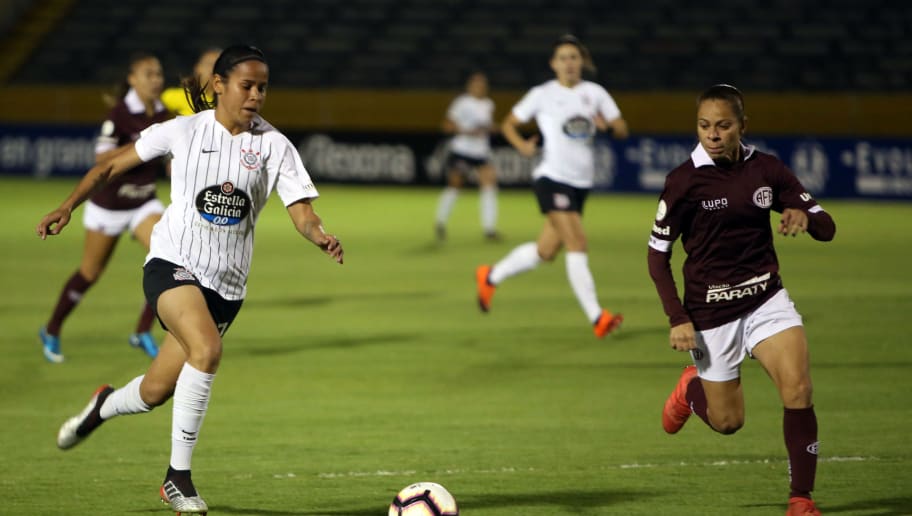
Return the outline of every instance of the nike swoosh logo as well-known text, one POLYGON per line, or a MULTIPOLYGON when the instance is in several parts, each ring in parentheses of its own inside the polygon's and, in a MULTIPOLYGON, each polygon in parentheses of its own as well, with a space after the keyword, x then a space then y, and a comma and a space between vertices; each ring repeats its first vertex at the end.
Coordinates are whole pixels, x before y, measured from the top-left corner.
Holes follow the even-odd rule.
POLYGON ((218 152, 218 149, 201 149, 201 152, 204 153, 209 153, 218 152))

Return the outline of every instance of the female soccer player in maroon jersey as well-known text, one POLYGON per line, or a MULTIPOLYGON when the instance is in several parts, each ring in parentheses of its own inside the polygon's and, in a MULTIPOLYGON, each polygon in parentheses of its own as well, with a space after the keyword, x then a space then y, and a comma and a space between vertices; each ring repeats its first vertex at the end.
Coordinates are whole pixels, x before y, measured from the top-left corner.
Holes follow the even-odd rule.
MULTIPOLYGON (((64 321, 103 272, 122 234, 129 231, 148 251, 152 229, 164 211, 164 207, 156 196, 156 180, 165 170, 162 160, 156 160, 136 167, 94 194, 85 207, 83 222, 86 230, 84 249, 79 267, 67 281, 47 323, 38 332, 46 360, 57 364, 65 359, 60 348, 60 335, 64 321)), ((102 125, 95 149, 98 163, 108 159, 116 153, 118 147, 139 138, 139 133, 154 123, 163 122, 171 117, 159 98, 163 87, 162 67, 157 57, 148 53, 138 53, 131 57, 123 91, 102 125)), ((152 309, 144 303, 136 329, 129 339, 129 343, 154 358, 157 354, 157 345, 150 332, 154 319, 152 309)))
POLYGON ((648 267, 671 325, 670 342, 672 349, 690 352, 695 365, 686 368, 664 406, 662 424, 669 435, 679 431, 693 412, 717 432, 731 435, 744 424, 744 402, 739 369, 746 354, 758 360, 775 384, 784 406, 784 435, 789 461, 791 489, 787 516, 821 514, 811 499, 817 464, 817 421, 813 406, 808 347, 802 321, 780 280, 769 211, 781 213, 778 233, 789 236, 807 232, 816 240, 830 241, 835 233, 835 224, 781 160, 741 143, 746 129, 743 95, 733 86, 721 84, 710 87, 699 97, 697 107, 697 133, 699 141, 690 159, 669 173, 660 200, 649 244, 648 267), (670 267, 672 244, 680 236, 687 257, 683 269, 685 300, 680 300, 670 267))

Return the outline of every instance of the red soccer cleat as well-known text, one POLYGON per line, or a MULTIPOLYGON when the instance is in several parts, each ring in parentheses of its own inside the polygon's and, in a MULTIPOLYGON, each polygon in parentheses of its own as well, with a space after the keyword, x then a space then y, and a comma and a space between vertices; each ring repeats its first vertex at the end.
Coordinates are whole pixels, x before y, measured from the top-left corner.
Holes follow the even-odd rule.
POLYGON ((785 516, 821 516, 821 513, 812 500, 808 498, 798 497, 791 497, 789 501, 789 506, 785 516))
POLYGON ((602 338, 619 327, 623 321, 623 315, 619 313, 612 315, 607 309, 603 309, 601 314, 593 327, 593 331, 596 337, 602 338))
POLYGON ((675 388, 666 401, 664 407, 662 415, 662 424, 665 431, 670 434, 677 433, 684 425, 690 416, 692 411, 685 397, 688 384, 697 374, 696 366, 691 365, 686 367, 681 375, 675 388))
POLYGON ((477 296, 479 307, 482 312, 488 312, 490 308, 490 304, 494 294, 496 287, 488 282, 488 277, 492 268, 490 265, 481 265, 476 268, 475 274, 477 289, 477 296))

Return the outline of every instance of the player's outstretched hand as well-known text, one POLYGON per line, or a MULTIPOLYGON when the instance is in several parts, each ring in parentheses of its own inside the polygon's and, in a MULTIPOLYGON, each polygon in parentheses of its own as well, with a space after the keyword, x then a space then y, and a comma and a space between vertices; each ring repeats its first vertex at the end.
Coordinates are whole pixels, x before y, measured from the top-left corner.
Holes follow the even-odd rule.
POLYGON ((49 235, 58 235, 68 223, 71 217, 71 211, 59 208, 44 216, 37 226, 36 231, 39 237, 43 240, 49 235))
POLYGON ((335 235, 327 234, 323 236, 322 241, 317 243, 318 247, 319 247, 339 264, 343 263, 344 250, 339 239, 335 235))
POLYGON ((799 233, 806 233, 808 225, 808 215, 802 210, 791 208, 787 208, 783 211, 778 229, 778 233, 788 236, 795 236, 799 233))

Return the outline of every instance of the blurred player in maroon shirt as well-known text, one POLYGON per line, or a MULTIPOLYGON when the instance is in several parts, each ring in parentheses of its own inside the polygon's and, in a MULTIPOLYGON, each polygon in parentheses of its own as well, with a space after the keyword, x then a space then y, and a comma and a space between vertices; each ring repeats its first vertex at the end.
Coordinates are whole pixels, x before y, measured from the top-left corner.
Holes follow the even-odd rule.
MULTIPOLYGON (((148 251, 152 228, 161 217, 164 207, 156 196, 156 179, 164 170, 163 161, 157 161, 140 165, 108 184, 86 203, 83 221, 86 231, 84 249, 79 268, 67 281, 49 320, 39 333, 45 357, 51 362, 58 363, 65 359, 60 349, 60 335, 63 322, 76 306, 86 292, 99 278, 110 258, 121 235, 128 230, 148 251)), ((162 68, 158 58, 151 54, 141 53, 131 57, 123 93, 108 114, 96 143, 96 161, 101 162, 112 157, 119 146, 137 140, 141 131, 153 124, 167 120, 171 116, 159 99, 163 86, 162 68)), ((141 349, 153 359, 157 354, 157 345, 150 332, 154 317, 149 305, 144 304, 135 332, 128 338, 131 345, 141 349)))
POLYGON ((678 433, 693 412, 717 432, 731 435, 744 424, 744 402, 739 369, 746 354, 758 360, 775 384, 784 405, 783 429, 789 460, 791 490, 787 516, 821 514, 811 499, 817 464, 817 422, 813 406, 808 347, 802 321, 779 277, 769 211, 781 213, 778 233, 789 236, 807 232, 816 240, 829 241, 835 236, 835 224, 781 160, 741 143, 746 127, 743 96, 731 85, 714 85, 698 98, 697 131, 699 142, 688 160, 668 174, 649 242, 648 267, 671 325, 670 342, 672 349, 690 352, 695 365, 687 367, 665 404, 662 421, 666 433, 678 433), (684 302, 680 300, 670 266, 672 244, 680 236, 687 257, 683 266, 684 302))

